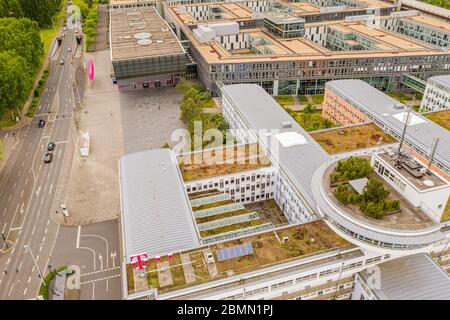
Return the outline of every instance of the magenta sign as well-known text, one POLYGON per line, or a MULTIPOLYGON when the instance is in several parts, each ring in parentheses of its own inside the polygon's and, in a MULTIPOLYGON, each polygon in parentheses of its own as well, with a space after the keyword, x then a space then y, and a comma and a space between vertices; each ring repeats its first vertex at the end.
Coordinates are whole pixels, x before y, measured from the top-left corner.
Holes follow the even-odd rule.
POLYGON ((93 60, 89 60, 88 62, 88 66, 89 80, 93 80, 94 78, 94 65, 93 60))

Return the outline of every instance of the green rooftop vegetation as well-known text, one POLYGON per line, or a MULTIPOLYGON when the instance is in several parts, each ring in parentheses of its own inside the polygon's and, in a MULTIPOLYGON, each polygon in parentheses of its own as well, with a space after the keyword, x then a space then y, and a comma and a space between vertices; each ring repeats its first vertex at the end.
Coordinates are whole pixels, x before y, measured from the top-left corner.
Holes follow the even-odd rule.
POLYGON ((450 130, 450 110, 447 110, 443 111, 435 112, 424 115, 427 118, 441 126, 448 130, 450 130))
POLYGON ((344 160, 339 161, 335 170, 331 177, 331 182, 345 181, 357 179, 367 177, 374 171, 370 163, 366 158, 356 157, 352 156, 344 160))
POLYGON ((332 130, 322 132, 312 133, 311 137, 317 141, 321 146, 325 150, 330 154, 336 154, 366 148, 377 146, 377 145, 393 143, 396 141, 393 137, 385 133, 374 124, 371 123, 366 125, 361 125, 344 128, 339 128, 332 130))
POLYGON ((419 0, 419 1, 433 5, 447 9, 450 9, 450 1, 448 0, 419 0))
POLYGON ((387 198, 390 193, 384 186, 382 181, 374 177, 370 177, 373 171, 368 159, 357 157, 351 157, 347 159, 339 161, 335 171, 330 177, 332 182, 338 181, 343 182, 337 186, 334 192, 336 199, 345 205, 359 206, 360 210, 365 216, 376 219, 382 219, 386 213, 397 211, 400 209, 400 199, 387 200, 387 198), (362 194, 357 194, 346 181, 362 178, 370 178, 363 190, 362 194))
POLYGON ((295 103, 295 100, 293 96, 289 95, 282 95, 278 96, 274 96, 274 99, 283 107, 296 104, 295 103))
MULTIPOLYGON (((247 273, 262 268, 335 249, 351 247, 351 244, 336 234, 321 220, 310 223, 292 227, 287 227, 276 231, 276 236, 273 231, 253 236, 225 242, 174 254, 173 258, 169 260, 167 256, 161 257, 160 266, 168 263, 169 268, 164 271, 159 270, 154 258, 150 259, 146 266, 148 286, 150 288, 157 288, 160 293, 195 285, 218 279, 223 279, 233 275, 247 273), (217 257, 217 251, 224 248, 240 245, 252 243, 254 253, 249 255, 218 262, 217 257), (208 262, 205 258, 205 252, 209 250, 214 255, 214 263, 208 262), (172 278, 163 286, 159 278, 168 278, 172 278), (287 241, 280 241, 286 237, 287 241), (181 255, 185 256, 182 261, 181 255)), ((127 276, 128 290, 130 294, 135 292, 133 268, 129 263, 127 269, 127 276)))
POLYGON ((201 179, 214 176, 226 175, 231 173, 252 170, 263 167, 267 167, 271 165, 270 161, 260 148, 255 145, 246 145, 244 146, 234 146, 214 149, 214 151, 208 150, 204 151, 203 153, 191 154, 178 157, 178 162, 184 181, 189 181, 201 179))
POLYGON ((287 107, 285 109, 294 120, 302 127, 307 131, 312 131, 330 128, 334 126, 332 122, 326 119, 321 116, 321 111, 316 109, 312 104, 308 103, 308 104, 304 109, 299 111, 291 109, 287 107))

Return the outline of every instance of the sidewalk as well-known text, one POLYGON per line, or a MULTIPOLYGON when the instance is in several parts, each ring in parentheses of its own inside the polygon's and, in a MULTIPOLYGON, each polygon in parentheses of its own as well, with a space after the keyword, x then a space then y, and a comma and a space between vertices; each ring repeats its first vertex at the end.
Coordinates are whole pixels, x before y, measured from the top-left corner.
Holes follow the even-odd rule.
POLYGON ((70 163, 71 167, 69 177, 66 182, 65 203, 69 212, 69 217, 64 221, 62 214, 54 215, 54 220, 59 224, 72 226, 89 224, 109 220, 119 217, 120 213, 118 159, 123 153, 123 145, 120 104, 119 93, 117 87, 113 85, 109 76, 110 72, 109 51, 105 50, 100 52, 86 53, 86 60, 93 59, 96 66, 96 74, 94 80, 87 83, 84 96, 83 107, 79 117, 79 131, 75 134, 79 136, 80 132, 90 132, 90 149, 88 158, 81 158, 78 144, 75 148, 75 155, 70 163))

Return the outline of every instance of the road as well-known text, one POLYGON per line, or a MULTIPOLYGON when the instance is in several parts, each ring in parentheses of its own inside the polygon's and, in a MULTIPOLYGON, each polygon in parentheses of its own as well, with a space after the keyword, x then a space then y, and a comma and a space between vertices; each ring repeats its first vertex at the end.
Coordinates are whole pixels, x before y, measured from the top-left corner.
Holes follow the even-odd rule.
POLYGON ((121 285, 119 237, 118 235, 119 225, 117 219, 109 221, 91 224, 87 226, 69 227, 61 226, 56 244, 53 251, 50 261, 51 266, 72 265, 76 265, 79 269, 81 274, 80 285, 80 293, 79 298, 83 300, 116 299, 121 299, 121 285))
POLYGON ((22 144, 10 158, 0 176, 0 230, 8 240, 14 243, 12 249, 0 255, 0 300, 15 299, 30 299, 36 297, 41 283, 38 271, 29 251, 25 250, 25 246, 29 245, 38 266, 42 273, 46 272, 49 259, 57 237, 59 226, 51 220, 50 215, 63 168, 64 160, 71 163, 71 159, 65 159, 66 154, 75 146, 69 134, 73 127, 73 112, 74 106, 73 87, 74 71, 70 62, 72 53, 76 46, 74 30, 67 30, 55 59, 51 63, 50 73, 39 104, 32 122, 27 126, 17 131, 15 136, 22 144), (42 161, 49 142, 56 142, 56 148, 53 152, 54 156, 52 162, 47 164, 42 161), (38 128, 37 122, 41 119, 46 120, 46 128, 38 128), (64 65, 59 64, 61 59, 65 61, 64 65), (70 53, 67 48, 72 48, 70 53))

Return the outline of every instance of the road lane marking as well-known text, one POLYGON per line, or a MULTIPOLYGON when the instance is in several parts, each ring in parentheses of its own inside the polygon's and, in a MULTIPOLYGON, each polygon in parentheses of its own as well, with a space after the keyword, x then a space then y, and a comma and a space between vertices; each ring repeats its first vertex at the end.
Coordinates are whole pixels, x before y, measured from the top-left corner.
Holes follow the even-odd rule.
POLYGON ((26 186, 28 182, 28 178, 27 176, 25 183, 26 186))
POLYGON ((36 225, 34 225, 33 228, 31 235, 33 235, 35 231, 36 225))
POLYGON ((10 297, 14 286, 14 283, 13 283, 9 291, 8 297, 9 295, 10 297))
POLYGON ((27 284, 29 284, 31 280, 31 275, 30 275, 27 281, 27 284))
POLYGON ((51 195, 53 186, 52 183, 50 186, 49 195, 51 195))
POLYGON ((25 288, 24 293, 23 291, 23 295, 27 295, 26 294, 28 288, 25 288))
MULTIPOLYGON (((23 189, 21 193, 21 199, 23 197, 24 191, 23 189)), ((19 173, 19 175, 20 175, 20 174, 19 173)))
POLYGON ((79 248, 80 237, 81 227, 82 226, 78 226, 77 237, 76 248, 79 248))
POLYGON ((83 282, 80 283, 80 285, 90 284, 91 283, 95 284, 95 282, 102 281, 108 279, 116 278, 121 276, 120 272, 119 274, 111 276, 101 278, 87 281, 83 282))
POLYGON ((12 194, 10 194, 8 200, 8 202, 11 200, 12 194))
POLYGON ((14 228, 10 228, 10 231, 20 230, 23 228, 21 227, 18 227, 14 228))
POLYGON ((87 273, 81 274, 81 277, 87 276, 100 273, 104 273, 112 270, 120 269, 120 266, 116 267, 113 267, 104 269, 99 271, 95 271, 87 273))
POLYGON ((6 212, 7 209, 5 208, 2 214, 2 216, 4 216, 6 212))

